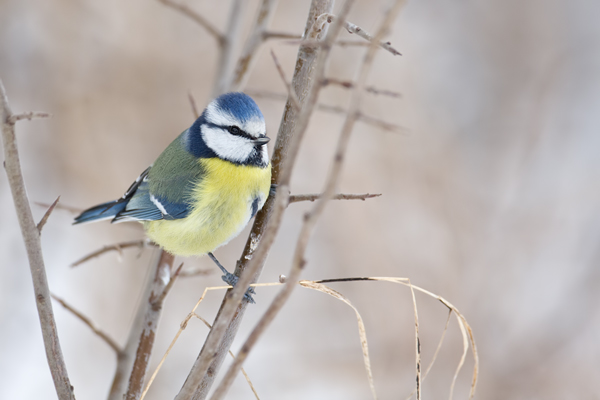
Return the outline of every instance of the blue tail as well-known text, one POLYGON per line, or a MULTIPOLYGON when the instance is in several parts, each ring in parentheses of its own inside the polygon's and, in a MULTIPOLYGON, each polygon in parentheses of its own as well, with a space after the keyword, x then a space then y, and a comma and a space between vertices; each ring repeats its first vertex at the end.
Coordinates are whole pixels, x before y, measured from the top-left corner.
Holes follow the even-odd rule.
POLYGON ((109 202, 98 205, 84 211, 77 217, 75 219, 73 224, 77 224, 114 218, 116 216, 122 211, 126 208, 128 201, 124 199, 121 199, 109 202))

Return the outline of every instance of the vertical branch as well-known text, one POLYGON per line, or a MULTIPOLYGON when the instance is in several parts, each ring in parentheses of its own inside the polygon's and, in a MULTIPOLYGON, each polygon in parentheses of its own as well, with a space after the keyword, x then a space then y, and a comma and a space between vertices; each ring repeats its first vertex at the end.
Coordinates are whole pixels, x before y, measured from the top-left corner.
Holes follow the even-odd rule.
POLYGON ((175 257, 166 251, 162 251, 159 258, 158 267, 152 280, 151 289, 147 302, 144 306, 145 314, 141 326, 141 332, 138 341, 138 345, 135 359, 129 381, 129 385, 125 399, 128 400, 136 400, 140 398, 155 338, 162 309, 162 304, 165 297, 163 294, 172 278, 170 272, 175 257))
POLYGON ((2 138, 5 160, 4 164, 15 207, 27 253, 33 282, 35 298, 42 331, 46 355, 59 400, 75 399, 64 361, 56 327, 41 246, 40 233, 35 222, 30 208, 20 164, 15 131, 15 122, 20 119, 11 112, 3 84, 0 80, 0 112, 2 127, 2 138))
MULTIPOLYGON (((280 225, 284 210, 287 205, 289 180, 282 183, 279 178, 279 172, 284 161, 293 165, 293 160, 286 159, 292 136, 304 133, 294 122, 296 113, 288 100, 279 130, 272 160, 273 180, 279 184, 276 198, 269 197, 264 207, 257 215, 236 272, 240 277, 236 287, 228 291, 202 349, 176 399, 178 400, 205 399, 237 332, 246 308, 246 302, 242 302, 243 296, 250 283, 258 278, 280 225), (258 248, 256 243, 260 241, 258 248)), ((310 46, 300 46, 293 79, 293 86, 300 99, 301 103, 306 105, 303 115, 307 121, 302 129, 306 128, 308 120, 316 102, 317 93, 311 97, 312 104, 308 104, 307 96, 314 82, 320 82, 315 76, 322 78, 326 59, 328 54, 328 48, 323 48, 323 52, 310 46)), ((305 37, 322 38, 327 30, 314 30, 313 26, 320 15, 332 12, 334 0, 312 0, 305 29, 305 37)), ((315 85, 316 93, 320 85, 315 85)))
MULTIPOLYGON (((298 238, 290 272, 284 286, 277 295, 242 347, 238 355, 228 370, 223 380, 217 388, 210 400, 219 400, 223 398, 252 348, 283 306, 298 283, 300 274, 305 264, 304 255, 308 243, 317 221, 322 214, 328 201, 333 198, 342 170, 351 132, 358 117, 361 99, 368 74, 371 68, 377 47, 377 43, 388 31, 391 24, 395 19, 405 0, 398 0, 386 14, 375 39, 371 44, 361 64, 355 90, 351 97, 346 119, 342 128, 333 160, 333 164, 327 178, 322 195, 313 208, 305 217, 304 223, 298 238)), ((344 19, 353 1, 349 0, 345 3, 340 15, 340 19, 344 19)), ((287 159, 282 180, 287 183, 291 170, 287 159)), ((339 29, 339 25, 331 28, 328 38, 332 41, 336 32, 334 29, 339 29)), ((297 151, 298 136, 292 138, 294 145, 290 150, 297 151)), ((301 118, 299 123, 308 123, 301 118)), ((302 109, 301 117, 306 110, 302 109)), ((311 99, 313 95, 314 89, 311 93, 311 99)))
POLYGON ((163 250, 158 250, 156 261, 151 263, 151 271, 142 297, 143 301, 138 308, 125 346, 122 352, 118 354, 116 370, 107 400, 122 400, 127 390, 130 392, 138 386, 142 386, 154 340, 154 334, 161 310, 160 306, 157 310, 153 310, 153 302, 157 293, 161 293, 160 288, 167 284, 170 270, 174 257, 163 250))
POLYGON ((241 18, 247 2, 243 0, 233 0, 230 7, 230 12, 227 26, 220 51, 217 67, 217 76, 215 80, 215 85, 213 89, 213 98, 229 91, 230 83, 230 73, 232 66, 236 40, 235 39, 239 36, 239 32, 241 28, 241 18))
POLYGON ((244 86, 257 54, 260 46, 265 39, 264 34, 269 24, 278 0, 262 0, 258 10, 254 26, 248 39, 247 40, 241 55, 237 63, 229 90, 238 91, 244 86))

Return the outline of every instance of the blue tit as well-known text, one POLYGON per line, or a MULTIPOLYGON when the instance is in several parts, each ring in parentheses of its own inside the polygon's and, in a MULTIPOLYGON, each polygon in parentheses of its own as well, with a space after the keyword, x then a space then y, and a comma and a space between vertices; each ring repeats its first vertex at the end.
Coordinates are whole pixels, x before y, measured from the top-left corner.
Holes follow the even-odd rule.
MULTIPOLYGON (((175 255, 187 256, 207 254, 223 269, 211 252, 227 243, 239 234, 249 221, 263 206, 269 194, 271 185, 271 166, 268 158, 266 128, 264 118, 256 103, 248 96, 242 93, 227 93, 213 100, 193 124, 179 135, 135 181, 121 198, 88 209, 75 218, 75 224, 108 219, 112 222, 139 221, 143 224, 148 237, 165 250, 175 255)), ((226 283, 235 284, 230 275, 226 283)))

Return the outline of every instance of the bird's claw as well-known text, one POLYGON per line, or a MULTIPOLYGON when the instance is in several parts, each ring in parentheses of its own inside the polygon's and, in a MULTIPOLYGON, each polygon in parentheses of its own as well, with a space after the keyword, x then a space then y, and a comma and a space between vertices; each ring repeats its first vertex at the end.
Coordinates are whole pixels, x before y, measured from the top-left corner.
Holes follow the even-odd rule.
MULTIPOLYGON (((222 276, 222 280, 229 285, 233 287, 237 284, 239 278, 233 274, 228 272, 227 272, 222 276)), ((255 290, 251 287, 249 287, 244 296, 244 300, 245 299, 250 303, 255 304, 255 302, 253 298, 252 297, 253 294, 256 294, 255 290)))

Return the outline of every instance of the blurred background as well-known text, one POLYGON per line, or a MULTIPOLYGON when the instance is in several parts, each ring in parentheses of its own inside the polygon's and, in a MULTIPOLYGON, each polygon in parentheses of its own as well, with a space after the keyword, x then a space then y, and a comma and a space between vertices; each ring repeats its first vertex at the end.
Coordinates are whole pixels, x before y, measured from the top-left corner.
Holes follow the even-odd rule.
MULTIPOLYGON (((359 122, 354 131, 340 190, 347 193, 383 193, 377 199, 330 203, 308 249, 304 279, 374 276, 409 277, 412 282, 450 300, 472 325, 481 361, 477 399, 600 399, 600 267, 600 24, 600 3, 581 0, 409 0, 388 39, 404 54, 399 58, 380 50, 368 84, 403 94, 401 99, 365 94, 363 113, 405 127, 405 135, 359 122)), ((31 202, 51 203, 60 194, 61 204, 82 209, 120 196, 128 186, 193 119, 187 93, 191 93, 201 109, 210 101, 217 56, 216 42, 196 23, 154 0, 90 1, 4 0, 0 2, 0 74, 14 112, 47 111, 53 118, 17 124, 22 165, 31 202)), ((353 310, 321 293, 298 288, 244 365, 262 399, 370 399, 353 310)), ((131 249, 110 253, 73 269, 69 264, 104 245, 143 238, 142 230, 136 224, 71 226, 74 213, 57 209, 45 226, 42 239, 51 290, 85 314, 122 345, 125 341, 154 250, 131 249)), ((0 399, 52 399, 55 394, 44 353, 27 261, 5 174, 0 174, 0 356, 0 399)), ((331 285, 349 297, 365 318, 375 382, 381 399, 403 399, 411 392, 415 381, 413 312, 409 289, 388 283, 363 282, 331 285)), ((78 398, 105 399, 114 372, 115 356, 111 349, 70 313, 54 303, 64 357, 78 398)), ((342 122, 341 115, 319 112, 314 115, 292 179, 293 194, 320 192, 342 122)), ((151 365, 152 371, 205 287, 223 284, 209 258, 188 258, 184 268, 207 268, 212 275, 179 279, 167 299, 151 365)), ((194 319, 182 335, 146 398, 174 398, 202 345, 207 329, 194 319)), ((423 398, 446 398, 463 349, 460 331, 453 316, 440 355, 423 385, 423 398)), ((298 46, 273 40, 264 45, 245 88, 286 93, 267 50, 273 48, 291 80, 298 46)), ((311 204, 291 204, 260 281, 271 282, 288 271, 303 214, 311 204)), ((417 293, 424 367, 430 363, 446 322, 447 308, 432 298, 417 293)), ((310 1, 280 0, 271 24, 272 30, 302 33, 310 1)), ((328 77, 353 79, 365 47, 335 47, 328 68, 328 77)), ((374 33, 388 1, 361 0, 348 20, 374 33)), ((259 289, 256 306, 250 307, 233 350, 237 350, 278 289, 259 289)), ((222 28, 226 24, 229 2, 191 0, 186 3, 222 28)), ((277 133, 284 102, 257 97, 272 138, 277 133)), ((249 229, 215 254, 226 266, 234 267, 249 229)), ((457 380, 454 399, 468 397, 473 365, 471 353, 457 380)), ((350 92, 329 86, 322 91, 321 103, 346 107, 350 92)), ((223 294, 213 291, 196 312, 212 322, 223 294)), ((240 375, 228 398, 252 399, 252 394, 240 375)), ((248 32, 258 1, 247 3, 241 32, 248 32)), ((34 216, 40 219, 46 208, 33 205, 34 216)), ((341 39, 359 39, 342 31, 341 39)))

